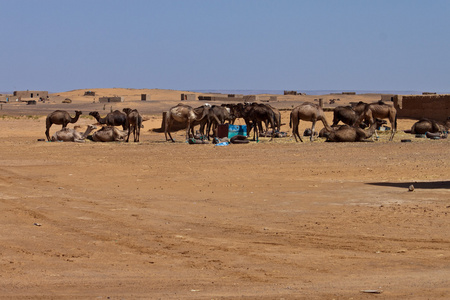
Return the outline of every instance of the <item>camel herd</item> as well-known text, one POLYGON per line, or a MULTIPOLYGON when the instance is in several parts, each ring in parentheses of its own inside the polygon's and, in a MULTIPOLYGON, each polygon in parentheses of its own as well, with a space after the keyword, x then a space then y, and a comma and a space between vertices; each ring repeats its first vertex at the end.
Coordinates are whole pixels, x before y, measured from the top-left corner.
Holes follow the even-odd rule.
MULTIPOLYGON (((126 139, 128 143, 131 132, 132 134, 133 132, 134 142, 139 142, 140 130, 142 126, 142 118, 136 109, 124 108, 122 113, 118 110, 108 113, 106 117, 101 118, 99 113, 95 111, 88 114, 93 116, 100 125, 107 125, 92 134, 91 139, 96 142, 103 142, 122 141, 126 139), (114 126, 122 126, 123 130, 118 129, 114 126)), ((89 125, 85 133, 82 134, 73 129, 66 128, 69 123, 76 123, 82 113, 81 111, 75 111, 75 117, 72 118, 67 111, 57 110, 48 115, 46 119, 46 129, 45 133, 48 141, 79 142, 83 142, 96 127, 93 125, 89 125), (49 131, 50 127, 54 124, 62 125, 62 129, 58 131, 50 138, 49 131)))
MULTIPOLYGON (((311 122, 310 141, 314 140, 315 136, 324 137, 329 142, 359 142, 377 136, 376 130, 382 125, 388 123, 383 119, 388 119, 391 126, 391 132, 389 140, 392 141, 397 130, 397 113, 395 107, 381 101, 373 103, 366 103, 360 102, 352 106, 339 106, 334 109, 332 126, 328 124, 323 109, 315 103, 305 102, 291 110, 289 124, 296 142, 303 142, 302 138, 299 133, 299 125, 301 120, 311 122), (325 127, 317 134, 314 129, 317 121, 321 121, 325 127), (344 125, 339 125, 340 121, 344 125)), ((216 136, 218 126, 227 122, 233 124, 237 118, 242 118, 247 126, 247 136, 250 137, 253 129, 253 141, 258 140, 260 136, 271 136, 270 141, 279 133, 281 126, 281 115, 278 109, 266 104, 258 103, 240 103, 234 104, 210 105, 206 104, 196 108, 183 104, 179 104, 169 109, 164 120, 164 130, 166 141, 174 141, 171 134, 174 123, 183 124, 186 128, 186 141, 195 136, 194 127, 200 125, 199 134, 208 139, 216 136)), ((45 133, 48 141, 65 141, 82 142, 87 138, 95 142, 128 141, 132 132, 134 137, 134 142, 139 142, 140 131, 142 127, 142 117, 136 109, 124 108, 122 112, 117 110, 107 114, 103 119, 97 111, 88 113, 101 125, 107 125, 92 133, 96 126, 90 124, 84 133, 77 132, 76 130, 67 128, 67 124, 77 122, 82 111, 75 111, 75 116, 71 117, 68 112, 60 110, 54 111, 47 116, 45 133), (62 125, 62 129, 58 131, 50 138, 49 130, 53 123, 62 125), (115 127, 121 126, 122 130, 115 127)), ((445 123, 423 118, 414 124, 409 132, 416 134, 431 133, 439 136, 450 129, 450 116, 445 123)))

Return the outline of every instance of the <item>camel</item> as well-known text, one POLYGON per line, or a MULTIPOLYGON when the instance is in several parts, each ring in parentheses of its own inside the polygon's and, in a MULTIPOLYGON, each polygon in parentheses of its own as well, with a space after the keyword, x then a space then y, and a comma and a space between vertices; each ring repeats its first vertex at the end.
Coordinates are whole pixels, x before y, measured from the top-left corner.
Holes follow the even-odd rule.
MULTIPOLYGON (((388 141, 392 141, 396 131, 397 127, 397 112, 395 108, 391 105, 387 104, 380 100, 380 101, 366 105, 363 113, 359 117, 357 121, 356 119, 355 125, 361 124, 363 120, 367 121, 369 125, 372 125, 375 121, 376 118, 383 119, 389 119, 391 126, 391 135, 388 141)), ((376 137, 377 135, 375 131, 376 137)))
POLYGON ((166 141, 169 141, 168 137, 169 135, 170 141, 175 142, 171 135, 170 130, 174 121, 185 123, 187 124, 186 135, 186 140, 190 139, 189 138, 189 133, 191 130, 194 137, 194 130, 195 122, 199 122, 203 120, 206 116, 209 110, 209 106, 201 106, 195 109, 188 105, 179 104, 171 108, 170 108, 166 115, 165 124, 165 133, 166 141))
POLYGON ((136 109, 124 108, 123 111, 127 116, 127 121, 128 133, 127 137, 126 142, 129 142, 129 138, 131 131, 133 132, 134 142, 139 142, 140 130, 142 126, 142 118, 139 113, 136 109))
POLYGON ((115 110, 115 111, 108 113, 105 118, 101 118, 99 112, 95 111, 89 113, 89 115, 93 116, 97 121, 98 123, 102 125, 115 126, 122 126, 123 130, 127 130, 127 118, 126 114, 119 111, 120 110, 115 110))
POLYGON ((312 123, 310 141, 313 142, 314 138, 315 125, 318 120, 322 121, 323 124, 327 130, 332 131, 326 119, 322 108, 318 105, 314 103, 308 102, 304 102, 304 103, 296 107, 291 111, 290 118, 290 126, 292 129, 293 134, 295 138, 296 142, 298 142, 297 136, 302 143, 303 141, 299 133, 299 126, 300 120, 309 121, 313 122, 312 123))
MULTIPOLYGON (((271 127, 275 129, 275 115, 273 110, 269 107, 263 104, 254 103, 243 105, 242 103, 238 103, 237 105, 233 107, 233 116, 244 118, 245 122, 247 126, 247 136, 249 136, 251 130, 253 127, 254 133, 253 140, 259 140, 259 133, 263 131, 262 126, 262 122, 269 122, 271 127)), ((272 141, 276 133, 276 130, 272 130, 271 138, 270 141, 272 141)))
MULTIPOLYGON (((276 128, 273 129, 279 132, 281 129, 281 115, 280 111, 276 108, 268 104, 266 104, 264 105, 268 107, 273 111, 274 115, 274 124, 276 128)), ((268 127, 267 120, 266 123, 266 133, 268 129, 268 127)))
POLYGON ((124 130, 120 130, 113 126, 106 126, 104 127, 103 127, 92 135, 92 140, 96 142, 106 142, 123 141, 127 135, 129 133, 128 132, 124 130))
POLYGON ((377 127, 382 126, 380 125, 386 124, 386 120, 376 119, 366 131, 358 127, 346 125, 342 125, 337 129, 332 129, 329 133, 327 137, 327 142, 357 142, 362 141, 371 137, 375 132, 377 127))
POLYGON ((334 108, 333 113, 333 123, 330 127, 336 126, 339 122, 340 121, 345 124, 352 126, 354 125, 356 121, 364 110, 366 104, 364 102, 360 102, 355 106, 338 106, 334 108))
POLYGON ((225 121, 230 121, 234 120, 234 115, 230 112, 230 108, 224 106, 220 106, 212 105, 210 109, 208 111, 206 119, 207 121, 207 126, 206 135, 209 141, 210 139, 210 131, 212 126, 214 126, 213 129, 213 133, 217 126, 223 123, 224 125, 225 121))
POLYGON ((62 125, 62 128, 66 128, 69 123, 75 123, 78 121, 79 117, 82 113, 81 111, 75 111, 75 117, 72 118, 68 112, 66 111, 60 110, 56 110, 48 115, 46 119, 46 129, 45 133, 48 141, 50 141, 50 139, 49 130, 53 123, 54 124, 62 125))
POLYGON ((81 133, 75 130, 76 129, 71 129, 66 127, 58 131, 53 135, 51 140, 54 142, 55 141, 72 142, 85 142, 86 137, 90 134, 91 131, 97 128, 95 125, 89 125, 84 133, 81 133))
POLYGON ((445 123, 441 124, 437 121, 431 119, 423 118, 416 122, 411 128, 411 133, 414 134, 425 134, 428 132, 432 133, 436 133, 440 132, 447 131, 450 129, 450 117, 448 117, 445 123))

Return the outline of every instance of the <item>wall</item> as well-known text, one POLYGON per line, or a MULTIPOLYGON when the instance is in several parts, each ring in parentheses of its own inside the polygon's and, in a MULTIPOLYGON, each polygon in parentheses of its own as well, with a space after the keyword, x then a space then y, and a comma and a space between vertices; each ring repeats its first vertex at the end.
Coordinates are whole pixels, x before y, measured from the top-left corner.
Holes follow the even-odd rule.
POLYGON ((424 118, 428 118, 440 121, 444 121, 448 117, 450 116, 450 95, 394 95, 394 105, 398 113, 398 117, 411 118, 417 119, 424 118))

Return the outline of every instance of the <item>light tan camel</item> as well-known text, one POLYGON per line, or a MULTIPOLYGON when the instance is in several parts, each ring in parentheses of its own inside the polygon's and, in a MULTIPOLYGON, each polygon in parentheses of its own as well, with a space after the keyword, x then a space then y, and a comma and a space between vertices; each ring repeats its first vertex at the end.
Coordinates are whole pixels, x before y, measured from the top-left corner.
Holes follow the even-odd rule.
POLYGON ((371 137, 375 132, 377 127, 382 126, 380 125, 386 124, 386 120, 376 119, 367 130, 361 129, 360 127, 345 125, 340 126, 338 129, 332 129, 328 134, 326 142, 358 142, 371 137))
POLYGON ((67 111, 60 110, 56 110, 48 115, 46 119, 46 129, 45 133, 48 141, 50 141, 50 139, 49 130, 53 123, 54 124, 62 125, 62 128, 66 128, 69 123, 75 123, 78 121, 79 117, 82 113, 81 111, 75 111, 75 116, 73 119, 67 111))
POLYGON ((128 132, 126 142, 129 142, 130 133, 133 132, 134 142, 139 142, 140 132, 140 130, 142 126, 142 118, 139 113, 136 109, 126 108, 124 108, 123 111, 127 116, 127 126, 128 132))
POLYGON ((86 137, 90 134, 91 131, 97 128, 95 125, 89 125, 84 133, 79 132, 74 129, 71 129, 66 127, 58 131, 53 135, 51 140, 53 141, 74 142, 85 142, 86 137))
MULTIPOLYGON (((364 119, 370 126, 374 123, 376 118, 381 119, 389 119, 391 126, 391 135, 388 141, 392 141, 396 131, 397 127, 397 112, 395 108, 391 105, 387 104, 380 100, 380 101, 366 105, 363 113, 359 117, 355 123, 355 127, 361 124, 364 119)), ((375 135, 377 136, 376 130, 375 135)))
POLYGON ((113 126, 106 126, 104 127, 103 127, 92 135, 92 140, 96 142, 106 142, 123 141, 127 135, 127 131, 120 130, 113 126))
POLYGON ((296 107, 291 111, 290 118, 290 127, 292 128, 292 132, 295 138, 296 142, 298 142, 297 136, 302 143, 303 141, 299 133, 299 126, 300 120, 308 121, 312 122, 310 141, 313 141, 314 137, 315 125, 318 120, 322 121, 323 124, 327 130, 331 131, 331 127, 329 126, 324 114, 323 109, 318 105, 314 103, 308 102, 304 102, 304 103, 296 107))
POLYGON ((180 104, 171 108, 170 108, 166 115, 165 124, 165 133, 166 141, 169 141, 168 136, 172 142, 175 142, 171 135, 170 130, 174 121, 187 124, 186 135, 186 139, 189 139, 189 131, 192 131, 192 135, 194 135, 194 123, 199 122, 206 117, 207 113, 209 109, 209 106, 201 106, 195 109, 188 105, 180 104))

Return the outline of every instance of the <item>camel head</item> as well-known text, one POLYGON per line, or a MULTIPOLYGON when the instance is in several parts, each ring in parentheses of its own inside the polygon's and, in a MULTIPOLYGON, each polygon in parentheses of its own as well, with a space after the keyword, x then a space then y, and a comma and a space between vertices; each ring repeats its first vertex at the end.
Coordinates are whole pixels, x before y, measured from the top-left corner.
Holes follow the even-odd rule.
POLYGON ((77 111, 76 109, 75 114, 78 116, 82 114, 82 111, 77 111))
POLYGON ((94 117, 99 116, 101 115, 96 111, 93 111, 89 113, 89 115, 94 117))
POLYGON ((376 124, 376 128, 378 128, 385 124, 387 124, 387 120, 386 122, 385 120, 376 118, 375 122, 376 124))

